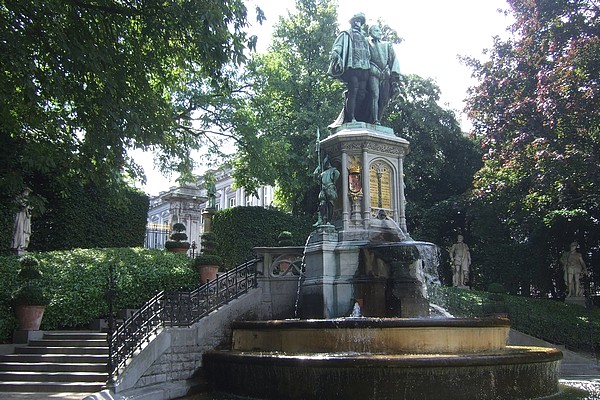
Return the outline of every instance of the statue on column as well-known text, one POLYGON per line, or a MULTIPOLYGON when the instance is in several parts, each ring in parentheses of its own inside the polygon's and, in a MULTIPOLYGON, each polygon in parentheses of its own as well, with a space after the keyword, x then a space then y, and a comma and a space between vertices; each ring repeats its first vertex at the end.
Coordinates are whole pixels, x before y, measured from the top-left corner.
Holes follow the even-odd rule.
POLYGON ((360 121, 367 122, 367 115, 370 111, 370 107, 366 104, 370 65, 370 52, 368 40, 363 31, 363 27, 366 22, 364 13, 358 13, 350 19, 350 29, 341 32, 334 42, 330 57, 330 63, 328 71, 329 75, 344 82, 347 88, 343 109, 338 118, 330 127, 338 126, 343 123, 360 121))
POLYGON ((207 208, 214 209, 216 208, 216 178, 212 172, 207 172, 203 177, 208 200, 207 204, 207 208))
POLYGON ((31 209, 28 198, 31 190, 27 187, 17 199, 19 205, 19 209, 14 218, 13 231, 13 236, 11 248, 18 255, 24 254, 28 248, 31 232, 31 209))
POLYGON ((453 270, 453 286, 458 287, 464 287, 468 281, 471 261, 470 251, 468 245, 463 241, 464 239, 462 235, 457 235, 457 243, 453 244, 450 250, 450 257, 453 270))
POLYGON ((582 297, 584 293, 583 287, 581 285, 580 280, 583 274, 587 274, 587 268, 582 256, 577 250, 578 243, 573 241, 570 245, 570 250, 563 253, 560 259, 560 263, 563 267, 564 271, 564 278, 568 291, 567 297, 582 297))
POLYGON ((333 217, 334 205, 337 198, 337 189, 335 184, 341 174, 336 168, 332 166, 328 155, 326 155, 323 163, 323 167, 318 166, 314 173, 319 178, 321 185, 321 189, 319 195, 319 214, 318 219, 314 226, 331 224, 333 217))

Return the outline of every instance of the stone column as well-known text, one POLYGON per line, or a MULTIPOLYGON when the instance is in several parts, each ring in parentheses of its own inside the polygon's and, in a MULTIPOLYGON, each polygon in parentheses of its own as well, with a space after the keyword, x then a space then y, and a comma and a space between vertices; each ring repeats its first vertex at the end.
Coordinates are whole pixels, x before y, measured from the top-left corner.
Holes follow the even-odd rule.
POLYGON ((370 213, 370 185, 369 178, 370 174, 368 154, 367 150, 366 145, 363 144, 361 157, 362 163, 362 177, 363 197, 362 201, 363 205, 362 207, 363 217, 363 229, 369 229, 370 213))
POLYGON ((345 150, 342 150, 342 163, 341 167, 342 169, 341 173, 342 183, 342 195, 343 213, 342 211, 343 230, 348 230, 350 217, 349 202, 350 201, 348 196, 349 192, 348 187, 348 156, 345 150))

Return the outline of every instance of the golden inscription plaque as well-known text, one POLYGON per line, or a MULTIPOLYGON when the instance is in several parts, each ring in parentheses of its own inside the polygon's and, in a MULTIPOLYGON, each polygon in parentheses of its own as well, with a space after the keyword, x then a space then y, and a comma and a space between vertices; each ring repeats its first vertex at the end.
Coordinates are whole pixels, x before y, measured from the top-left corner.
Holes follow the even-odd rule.
POLYGON ((386 165, 380 163, 370 166, 369 176, 371 208, 375 208, 392 209, 391 194, 391 171, 386 165))

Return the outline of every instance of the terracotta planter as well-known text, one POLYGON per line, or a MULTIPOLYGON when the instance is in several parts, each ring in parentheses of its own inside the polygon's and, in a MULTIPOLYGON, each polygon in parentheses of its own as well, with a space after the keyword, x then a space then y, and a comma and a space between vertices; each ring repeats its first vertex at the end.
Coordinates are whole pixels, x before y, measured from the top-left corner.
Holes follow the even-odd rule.
POLYGON ((20 330, 39 330, 42 319, 44 312, 46 306, 21 305, 16 307, 16 314, 18 322, 19 322, 20 330))
POLYGON ((217 273, 219 269, 219 265, 201 265, 197 267, 200 275, 200 283, 206 283, 207 281, 211 281, 217 278, 217 273))
POLYGON ((170 251, 176 253, 181 253, 179 254, 187 253, 188 249, 189 248, 180 247, 182 248, 175 248, 167 249, 170 251))

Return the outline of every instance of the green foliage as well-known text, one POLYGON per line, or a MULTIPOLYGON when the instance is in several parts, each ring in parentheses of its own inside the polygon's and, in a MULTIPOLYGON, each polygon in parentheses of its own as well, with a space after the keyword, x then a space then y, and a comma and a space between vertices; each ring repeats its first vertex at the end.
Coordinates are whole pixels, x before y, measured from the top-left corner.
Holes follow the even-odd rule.
POLYGON ((201 253, 198 257, 194 259, 194 266, 205 265, 216 265, 223 266, 223 258, 219 255, 219 248, 220 246, 215 233, 211 231, 212 232, 206 232, 201 235, 201 253))
MULTIPOLYGON (((501 225, 502 236, 507 237, 518 258, 526 254, 528 261, 517 273, 527 275, 523 280, 556 297, 560 295, 549 283, 554 280, 562 284, 562 278, 557 278, 554 266, 562 250, 573 240, 580 241, 586 261, 596 261, 600 256, 600 193, 598 189, 600 173, 598 158, 600 151, 600 52, 598 8, 594 1, 586 0, 562 2, 551 0, 535 1, 509 0, 510 12, 516 21, 510 28, 512 35, 507 41, 496 38, 486 60, 466 59, 480 83, 469 90, 467 108, 474 125, 474 134, 480 139, 484 153, 484 164, 475 177, 473 199, 478 214, 494 215, 501 223, 484 226, 493 218, 475 219, 479 230, 491 230, 501 225)), ((507 253, 504 264, 509 266, 518 259, 507 253)), ((600 276, 600 272, 595 265, 594 277, 600 276)))
MULTIPOLYGON (((589 351, 593 348, 598 349, 600 345, 600 311, 597 307, 590 310, 580 306, 549 299, 534 299, 520 296, 504 295, 502 299, 502 310, 507 313, 513 328, 519 331, 550 342, 556 344, 565 345, 568 349, 589 351)), ((486 316, 491 308, 487 307, 490 303, 497 302, 490 297, 494 293, 445 287, 441 287, 437 292, 435 302, 445 308, 456 317, 481 317, 486 316)))
POLYGON ((221 243, 227 243, 219 248, 219 255, 223 258, 225 267, 229 269, 255 257, 253 247, 273 247, 278 245, 278 234, 284 230, 292 232, 292 245, 304 245, 308 236, 312 230, 312 219, 306 217, 294 216, 275 209, 265 209, 261 207, 235 207, 217 212, 213 219, 213 230, 218 237, 221 243))
POLYGON ((194 257, 193 264, 195 267, 203 265, 213 265, 222 266, 223 264, 223 258, 215 254, 200 254, 200 255, 195 258, 194 257))
POLYGON ((278 235, 277 239, 278 241, 278 246, 284 247, 285 246, 292 246, 293 244, 293 239, 292 241, 293 236, 291 232, 287 231, 283 231, 278 235))
POLYGON ((222 114, 225 123, 232 127, 238 149, 234 163, 234 176, 238 184, 252 191, 264 184, 276 185, 280 188, 276 194, 279 205, 296 213, 314 213, 317 208, 318 187, 311 174, 317 164, 315 148, 316 132, 318 127, 324 138, 327 128, 341 110, 343 85, 326 74, 332 45, 337 33, 337 13, 334 1, 296 0, 296 9, 275 23, 272 44, 267 53, 254 56, 240 82, 240 91, 230 114, 222 114), (252 91, 242 90, 246 85, 252 86, 252 91))
MULTIPOLYGON (((191 268, 188 256, 152 249, 130 248, 113 248, 109 249, 77 249, 69 251, 57 251, 34 254, 40 260, 40 268, 43 273, 43 285, 53 296, 45 312, 41 329, 64 329, 86 327, 93 319, 106 316, 108 312, 107 294, 109 270, 109 266, 113 266, 117 293, 114 305, 115 310, 130 308, 137 308, 142 305, 159 290, 176 290, 182 287, 192 288, 197 284, 197 273, 191 268)), ((19 283, 16 278, 18 267, 17 256, 0 257, 0 276, 5 288, 0 294, 0 316, 5 317, 0 320, 0 341, 7 341, 16 327, 16 322, 10 309, 10 294, 19 287, 19 283)))
POLYGON ((22 282, 18 289, 13 292, 12 297, 12 303, 14 306, 23 305, 33 305, 44 306, 49 304, 50 298, 47 294, 45 289, 42 284, 43 275, 39 268, 39 263, 37 259, 30 255, 26 255, 19 258, 19 262, 20 268, 18 272, 18 279, 22 282))
POLYGON ((190 247, 190 243, 176 240, 168 240, 170 241, 166 241, 164 245, 165 249, 171 250, 172 249, 189 249, 190 247))
POLYGON ((213 232, 206 232, 201 235, 201 249, 203 254, 208 255, 213 255, 217 254, 219 247, 219 243, 217 239, 217 235, 213 232))
MULTIPOLYGON (((206 132, 190 124, 195 111, 220 93, 228 91, 229 69, 244 62, 247 43, 256 45, 256 38, 246 37, 248 10, 242 0, 143 0, 131 2, 114 2, 7 0, 0 8, 0 111, 0 146, 6 150, 0 160, 0 191, 11 199, 28 185, 38 197, 44 184, 36 180, 41 175, 55 177, 53 192, 65 194, 77 182, 102 184, 118 194, 124 179, 143 178, 143 170, 129 158, 128 149, 157 150, 162 169, 176 169, 185 178, 190 177, 194 164, 190 151, 202 145, 206 132)), ((263 11, 258 10, 259 23, 264 19, 263 11)))
POLYGON ((27 282, 14 291, 12 295, 12 304, 15 306, 23 305, 42 306, 47 306, 50 302, 50 298, 45 292, 44 288, 40 287, 40 284, 36 282, 27 282))
POLYGON ((180 223, 175 223, 172 228, 173 232, 170 236, 170 240, 166 241, 164 245, 166 249, 175 249, 182 248, 189 249, 190 243, 186 241, 189 238, 185 232, 186 228, 184 224, 180 223))
POLYGON ((47 199, 46 212, 41 215, 37 213, 32 218, 32 232, 29 250, 44 251, 79 248, 118 247, 130 247, 141 246, 144 242, 149 199, 147 195, 136 189, 128 187, 123 188, 123 198, 118 199, 112 190, 104 186, 89 184, 83 186, 76 182, 70 183, 69 194, 62 195, 55 190, 54 180, 39 179, 39 194, 47 199))
MULTIPOLYGON (((174 223, 172 229, 173 231, 178 233, 183 232, 185 232, 186 228, 184 224, 182 223, 174 223)), ((187 240, 187 237, 186 238, 187 240)))

